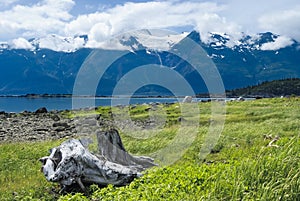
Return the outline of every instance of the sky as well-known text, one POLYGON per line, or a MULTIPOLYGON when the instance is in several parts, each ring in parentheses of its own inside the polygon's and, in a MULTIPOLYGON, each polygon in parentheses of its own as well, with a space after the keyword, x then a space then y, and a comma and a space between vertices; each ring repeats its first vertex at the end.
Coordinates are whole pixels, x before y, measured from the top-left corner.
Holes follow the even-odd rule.
POLYGON ((50 34, 54 34, 65 37, 71 37, 84 34, 89 36, 89 39, 98 42, 105 40, 110 37, 121 33, 133 30, 155 28, 172 30, 178 32, 197 30, 204 39, 208 32, 219 32, 237 36, 242 32, 248 34, 252 34, 270 31, 271 32, 300 41, 300 0, 262 0, 258 1, 244 0, 188 0, 184 1, 176 0, 156 0, 152 1, 146 0, 133 0, 129 1, 113 0, 0 0, 0 42, 44 37, 50 34))

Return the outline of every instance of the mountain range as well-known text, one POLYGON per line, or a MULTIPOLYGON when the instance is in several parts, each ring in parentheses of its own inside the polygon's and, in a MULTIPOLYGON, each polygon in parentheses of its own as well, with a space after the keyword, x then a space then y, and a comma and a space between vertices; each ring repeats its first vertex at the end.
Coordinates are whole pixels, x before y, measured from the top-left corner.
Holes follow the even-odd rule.
MULTIPOLYGON (((72 94, 76 76, 86 60, 93 52, 98 51, 99 61, 105 60, 107 55, 118 52, 125 55, 113 62, 102 77, 97 88, 97 95, 111 95, 115 86, 124 75, 140 65, 155 64, 172 68, 182 75, 196 93, 206 93, 207 89, 201 76, 186 62, 170 53, 169 49, 174 49, 181 40, 187 37, 201 46, 217 67, 223 81, 226 90, 255 85, 262 82, 287 78, 300 78, 300 45, 298 41, 274 34, 269 32, 252 35, 241 34, 237 37, 222 33, 211 33, 202 38, 196 30, 189 33, 173 34, 161 31, 144 30, 125 34, 102 43, 95 44, 85 35, 66 38, 54 35, 44 38, 27 40, 19 39, 11 43, 0 43, 0 95, 47 94, 72 94)), ((160 95, 169 95, 170 91, 163 87, 147 85, 138 90, 137 94, 160 95)), ((99 68, 103 68, 100 61, 99 68)))

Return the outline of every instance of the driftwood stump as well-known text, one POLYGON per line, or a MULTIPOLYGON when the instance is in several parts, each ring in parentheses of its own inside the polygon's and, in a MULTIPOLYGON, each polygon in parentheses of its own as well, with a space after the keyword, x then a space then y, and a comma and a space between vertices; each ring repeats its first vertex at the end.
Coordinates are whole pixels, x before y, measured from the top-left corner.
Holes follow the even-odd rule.
POLYGON ((75 184, 77 184, 84 192, 85 190, 85 185, 96 184, 103 186, 110 184, 119 186, 128 184, 135 178, 142 175, 142 171, 155 165, 153 159, 148 157, 139 157, 130 155, 125 149, 117 130, 113 129, 108 131, 101 131, 97 133, 98 148, 99 153, 94 155, 86 148, 80 140, 75 139, 71 139, 64 142, 61 145, 50 150, 50 155, 40 159, 43 165, 42 170, 47 180, 53 182, 57 182, 61 184, 63 190, 75 184))

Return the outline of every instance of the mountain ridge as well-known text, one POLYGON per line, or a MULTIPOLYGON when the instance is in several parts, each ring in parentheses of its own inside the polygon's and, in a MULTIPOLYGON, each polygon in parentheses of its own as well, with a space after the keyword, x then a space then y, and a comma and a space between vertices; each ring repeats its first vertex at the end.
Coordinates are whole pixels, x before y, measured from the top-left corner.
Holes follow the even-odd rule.
MULTIPOLYGON (((144 29, 142 30, 134 31, 110 38, 104 41, 108 41, 111 46, 111 41, 121 36, 122 36, 120 40, 114 42, 119 42, 126 47, 115 46, 116 50, 124 50, 124 48, 130 46, 130 40, 134 40, 137 43, 142 44, 144 48, 155 49, 159 50, 163 48, 155 47, 155 48, 148 44, 145 44, 148 39, 153 44, 155 38, 160 38, 160 43, 162 39, 169 44, 169 49, 173 45, 177 43, 185 37, 189 35, 199 35, 199 40, 201 40, 202 44, 214 46, 219 49, 218 45, 225 47, 236 48, 240 46, 249 46, 246 48, 259 49, 263 44, 276 42, 277 39, 283 39, 286 41, 281 41, 281 46, 276 47, 279 49, 296 44, 300 49, 299 42, 291 38, 275 34, 269 32, 253 34, 249 35, 242 32, 234 36, 226 33, 210 32, 203 39, 197 31, 177 33, 164 30, 150 30, 144 29)), ((9 49, 25 49, 35 51, 42 49, 48 49, 60 52, 74 52, 83 48, 100 48, 104 49, 109 47, 104 46, 105 42, 90 41, 89 36, 87 35, 76 35, 72 37, 65 37, 53 34, 40 38, 32 38, 30 39, 18 38, 8 42, 0 42, 0 50, 9 49)), ((263 50, 270 50, 267 47, 263 47, 263 50)), ((162 46, 165 44, 160 44, 158 45, 162 46)), ((167 50, 165 46, 163 50, 167 50)))
MULTIPOLYGON (((142 33, 126 34, 119 38, 115 38, 102 45, 108 49, 98 49, 104 52, 124 51, 128 52, 123 61, 116 61, 110 68, 110 75, 106 74, 103 82, 105 87, 97 90, 97 95, 111 95, 113 88, 120 78, 135 67, 148 63, 167 66, 173 69, 175 65, 177 69, 191 85, 196 93, 202 93, 207 91, 203 80, 191 68, 188 64, 177 58, 171 56, 168 50, 180 42, 183 38, 188 37, 197 43, 204 49, 215 64, 220 73, 227 90, 253 85, 266 81, 275 80, 286 78, 300 78, 300 46, 298 42, 269 32, 259 34, 255 37, 245 35, 239 40, 234 40, 230 35, 219 33, 211 33, 208 41, 203 41, 199 33, 195 31, 175 36, 161 32, 162 33, 149 32, 143 29, 142 33)), ((32 39, 28 42, 35 48, 23 49, 16 49, 6 43, 0 44, 0 61, 1 65, 0 86, 0 94, 12 95, 36 93, 37 94, 67 94, 72 93, 74 83, 78 72, 85 60, 96 48, 84 48, 72 49, 71 46, 62 47, 63 44, 78 40, 87 45, 89 41, 87 36, 81 35, 67 41, 60 37, 52 36, 57 39, 57 47, 60 51, 44 48, 40 44, 37 39, 32 39)), ((148 90, 153 94, 157 89, 157 94, 167 92, 160 89, 148 87, 144 92, 148 90)), ((139 91, 143 94, 143 89, 139 91)))

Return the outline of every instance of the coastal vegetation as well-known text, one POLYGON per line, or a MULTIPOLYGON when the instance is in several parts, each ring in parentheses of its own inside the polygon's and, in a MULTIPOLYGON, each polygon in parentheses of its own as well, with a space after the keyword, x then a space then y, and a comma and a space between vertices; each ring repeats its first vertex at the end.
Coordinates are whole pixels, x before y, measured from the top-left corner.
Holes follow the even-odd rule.
MULTIPOLYGON (((226 102, 226 121, 221 135, 216 145, 210 150, 210 154, 203 160, 199 159, 199 154, 204 136, 211 121, 211 102, 193 103, 199 105, 200 113, 199 127, 196 138, 183 154, 180 159, 171 165, 159 166, 147 170, 142 177, 136 179, 127 186, 117 187, 111 185, 101 188, 95 185, 90 186, 88 196, 81 193, 59 194, 60 187, 54 183, 47 182, 40 170, 39 158, 49 154, 48 149, 57 146, 66 139, 62 139, 43 141, 21 142, 0 142, 0 200, 132 200, 297 200, 300 196, 300 111, 300 98, 296 97, 289 98, 276 98, 242 101, 226 102)), ((166 121, 164 127, 155 135, 147 139, 135 138, 120 130, 123 143, 126 148, 131 154, 142 155, 151 155, 155 151, 165 146, 172 140, 182 121, 180 111, 180 103, 173 104, 161 104, 156 106, 166 113, 166 121)), ((131 119, 141 125, 145 124, 151 116, 150 105, 136 105, 115 108, 105 107, 99 107, 94 110, 67 111, 61 112, 61 118, 73 119, 84 116, 97 115, 109 122, 113 117, 112 113, 117 114, 123 110, 127 110, 131 119)))
POLYGON ((267 81, 261 83, 257 85, 231 90, 226 91, 227 96, 231 97, 238 96, 247 96, 254 97, 252 96, 261 97, 272 97, 289 96, 293 95, 298 96, 300 96, 300 79, 298 78, 291 78, 287 79, 283 79, 279 80, 267 81))

